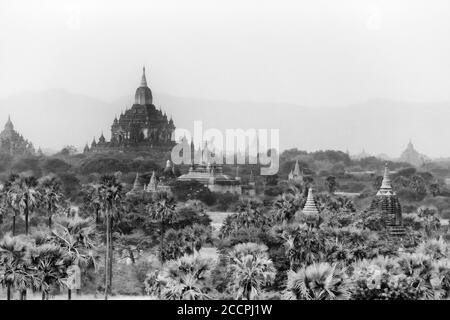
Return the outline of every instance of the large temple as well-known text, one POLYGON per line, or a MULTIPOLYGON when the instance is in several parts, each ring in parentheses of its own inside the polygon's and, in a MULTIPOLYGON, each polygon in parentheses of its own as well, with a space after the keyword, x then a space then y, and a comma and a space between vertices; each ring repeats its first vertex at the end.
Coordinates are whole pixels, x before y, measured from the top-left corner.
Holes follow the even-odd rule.
POLYGON ((8 117, 8 120, 5 125, 3 130, 0 134, 0 153, 6 153, 12 155, 29 155, 35 154, 35 150, 32 143, 27 140, 20 134, 16 131, 10 117, 8 117))
POLYGON ((175 129, 174 121, 165 114, 153 104, 153 97, 151 89, 148 86, 144 67, 140 85, 136 90, 134 103, 130 109, 126 109, 120 116, 115 118, 111 127, 111 139, 108 143, 102 133, 98 140, 94 139, 89 147, 87 143, 83 152, 97 152, 120 151, 130 150, 141 151, 155 149, 159 151, 169 151, 175 144, 171 137, 175 129))

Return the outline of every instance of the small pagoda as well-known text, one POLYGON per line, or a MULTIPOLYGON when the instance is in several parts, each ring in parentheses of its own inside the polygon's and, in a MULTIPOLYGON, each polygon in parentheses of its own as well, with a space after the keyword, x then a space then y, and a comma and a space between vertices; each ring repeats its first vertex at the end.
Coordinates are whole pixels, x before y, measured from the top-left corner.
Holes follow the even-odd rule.
POLYGON ((309 215, 319 215, 319 211, 315 202, 312 188, 309 188, 308 193, 307 199, 304 207, 302 211, 304 214, 309 215))
POLYGON ((383 221, 387 229, 388 233, 391 237, 402 238, 406 235, 402 220, 402 211, 400 202, 395 192, 392 187, 389 170, 387 164, 386 164, 383 178, 381 186, 378 191, 370 206, 369 210, 373 212, 374 211, 380 211, 382 214, 383 221))

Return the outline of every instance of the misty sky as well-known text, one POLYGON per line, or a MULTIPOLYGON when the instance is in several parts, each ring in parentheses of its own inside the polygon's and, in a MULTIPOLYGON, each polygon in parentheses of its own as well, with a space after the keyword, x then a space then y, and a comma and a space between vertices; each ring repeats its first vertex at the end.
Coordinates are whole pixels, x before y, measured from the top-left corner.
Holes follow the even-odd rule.
POLYGON ((378 98, 412 102, 450 102, 450 0, 389 0, 385 1, 349 0, 282 1, 278 0, 177 0, 151 1, 147 0, 107 1, 38 1, 0 0, 0 99, 21 92, 62 88, 106 101, 112 101, 134 92, 142 65, 147 65, 149 84, 154 91, 184 97, 217 99, 234 101, 281 102, 313 107, 346 105, 378 98))

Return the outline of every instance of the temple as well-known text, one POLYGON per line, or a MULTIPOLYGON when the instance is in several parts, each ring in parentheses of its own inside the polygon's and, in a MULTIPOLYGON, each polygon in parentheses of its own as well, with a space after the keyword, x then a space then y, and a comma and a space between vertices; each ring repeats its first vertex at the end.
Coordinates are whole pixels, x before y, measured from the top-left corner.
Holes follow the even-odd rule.
POLYGON ((392 187, 389 170, 386 164, 382 182, 381 186, 378 191, 370 206, 369 211, 380 211, 382 214, 383 221, 387 229, 389 235, 393 237, 404 237, 406 234, 405 230, 403 227, 402 216, 402 212, 401 205, 397 196, 395 192, 392 187))
POLYGON ((299 165, 299 161, 297 160, 294 167, 291 171, 288 176, 288 181, 298 184, 302 184, 303 182, 303 178, 299 165))
POLYGON ((167 160, 165 169, 160 177, 157 177, 154 170, 147 185, 143 180, 146 178, 142 177, 137 173, 131 190, 127 194, 127 196, 142 196, 151 195, 157 192, 171 192, 170 184, 171 180, 176 179, 175 168, 170 160, 167 160))
POLYGON ((8 120, 5 125, 3 130, 0 134, 0 153, 6 153, 12 155, 35 155, 35 150, 32 143, 27 140, 20 134, 16 131, 10 117, 8 117, 8 120))
POLYGON ((195 150, 193 142, 191 142, 191 163, 188 172, 178 177, 178 181, 197 181, 201 183, 213 192, 222 193, 243 194, 254 195, 255 186, 254 181, 250 181, 250 183, 243 188, 239 174, 239 167, 236 167, 236 176, 232 177, 223 173, 223 167, 215 162, 212 156, 213 152, 209 150, 207 142, 202 149, 195 150))
POLYGON ((153 149, 160 151, 169 151, 175 144, 172 138, 175 127, 172 118, 168 119, 167 115, 155 107, 151 90, 148 86, 144 67, 140 85, 136 90, 134 103, 130 109, 126 109, 120 116, 115 118, 111 127, 111 140, 107 142, 102 132, 97 142, 94 138, 90 146, 87 143, 84 149, 84 153, 93 152, 123 151, 128 150, 137 151, 153 149))
POLYGON ((302 210, 303 213, 307 215, 318 215, 319 213, 319 211, 315 202, 313 193, 312 188, 309 188, 308 193, 307 199, 303 209, 302 210))
POLYGON ((408 163, 414 166, 419 167, 425 164, 428 160, 427 156, 424 155, 419 153, 414 147, 411 140, 410 140, 408 144, 406 149, 404 150, 399 159, 399 161, 408 163))

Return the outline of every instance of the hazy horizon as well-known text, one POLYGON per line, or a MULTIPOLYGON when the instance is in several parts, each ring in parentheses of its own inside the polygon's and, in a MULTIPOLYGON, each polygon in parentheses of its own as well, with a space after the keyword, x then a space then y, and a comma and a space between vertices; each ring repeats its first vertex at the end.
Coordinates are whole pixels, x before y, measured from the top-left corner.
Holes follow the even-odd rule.
POLYGON ((193 0, 188 2, 177 0, 155 1, 131 0, 126 2, 94 1, 55 1, 0 0, 0 128, 11 112, 18 130, 36 145, 56 149, 67 144, 83 145, 103 130, 108 137, 113 116, 126 106, 130 107, 141 76, 142 65, 146 65, 148 83, 154 94, 155 104, 174 116, 175 124, 184 128, 193 119, 202 115, 211 126, 232 128, 264 126, 270 128, 282 127, 285 131, 281 149, 294 147, 310 151, 316 149, 336 149, 358 153, 364 148, 371 154, 385 153, 392 157, 398 156, 411 138, 419 151, 433 157, 450 156, 445 144, 450 138, 450 130, 443 119, 447 114, 426 113, 422 108, 440 108, 445 112, 450 106, 450 1, 436 0, 431 4, 424 0, 345 0, 341 1, 321 0, 311 2, 263 0, 236 1, 193 0), (392 105, 398 121, 388 121, 388 125, 377 123, 352 123, 381 119, 381 114, 370 107, 387 108, 392 105), (85 127, 74 125, 75 135, 64 131, 67 123, 59 124, 66 112, 77 122, 88 116, 85 127), (65 97, 45 97, 53 89, 65 89, 75 101, 64 101, 65 97), (226 116, 227 100, 230 104, 229 112, 243 112, 242 120, 226 116), (396 113, 403 108, 417 109, 418 115, 396 113), (308 115, 320 123, 305 123, 305 109, 308 115), (77 114, 76 110, 59 110, 68 106, 84 111, 87 115, 77 114), (337 108, 348 110, 348 114, 338 114, 337 108), (309 132, 315 132, 314 136, 305 140, 309 132), (323 112, 323 119, 317 114, 323 112))

